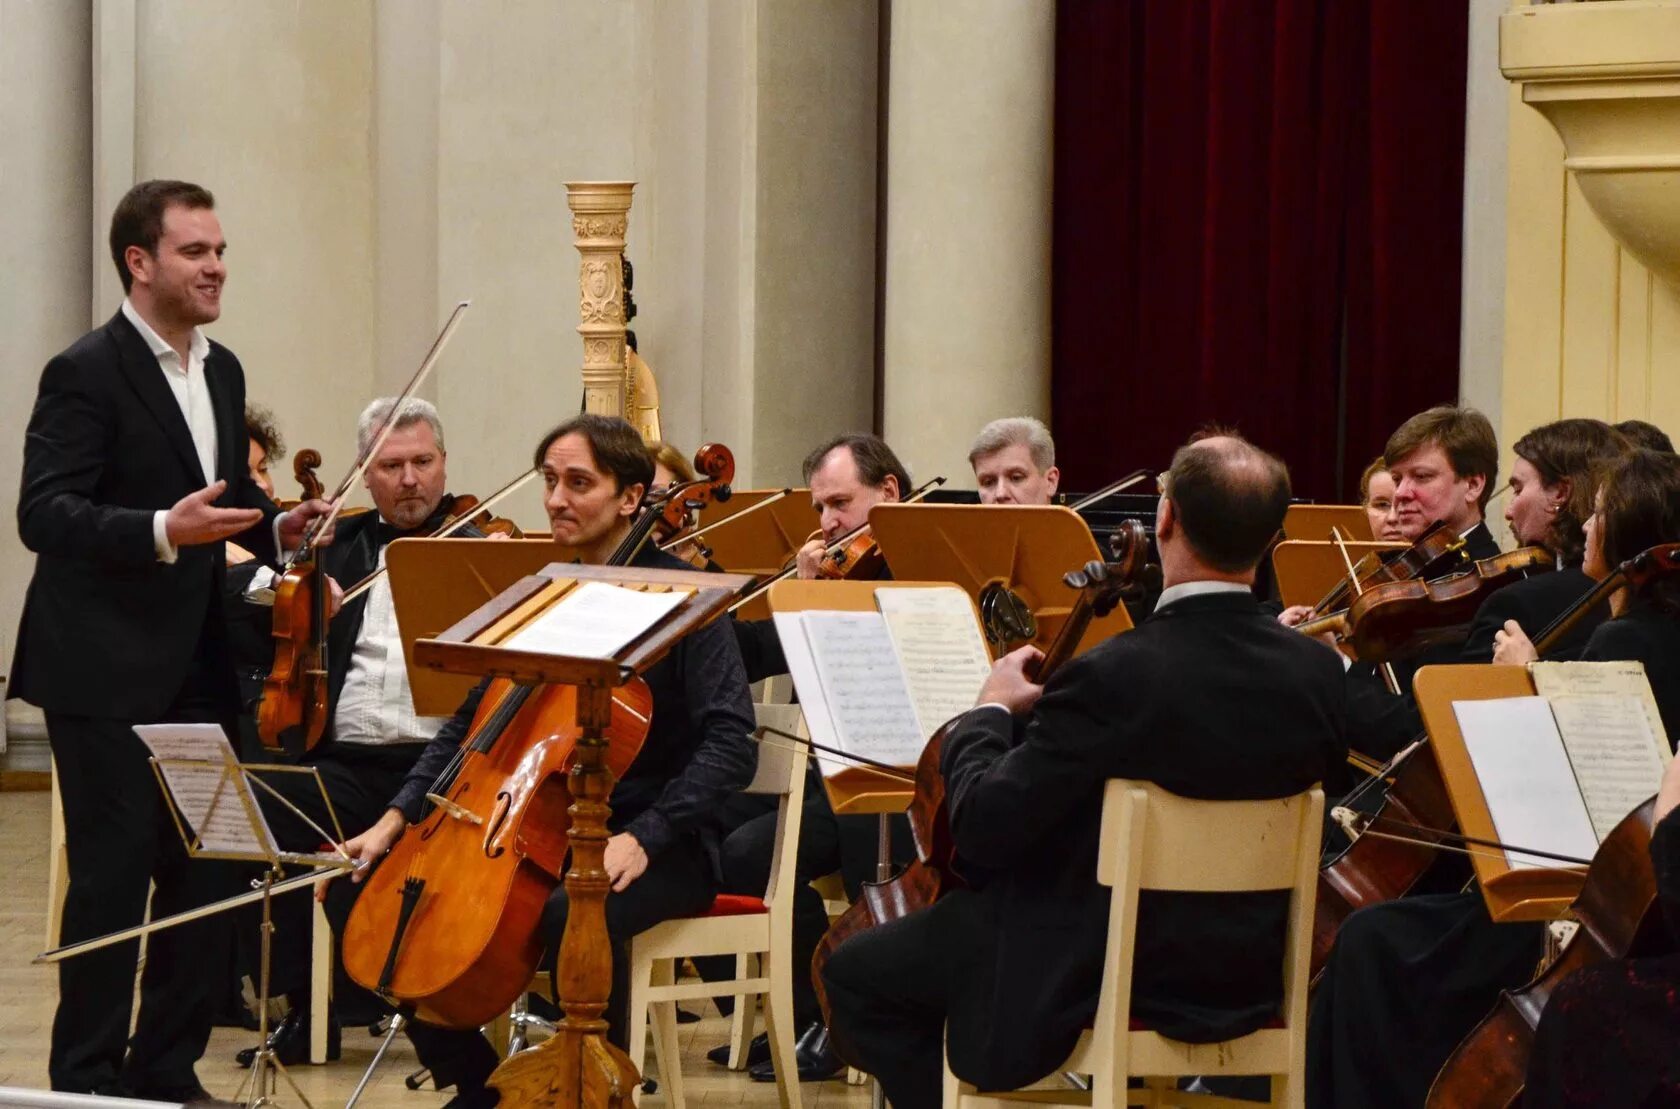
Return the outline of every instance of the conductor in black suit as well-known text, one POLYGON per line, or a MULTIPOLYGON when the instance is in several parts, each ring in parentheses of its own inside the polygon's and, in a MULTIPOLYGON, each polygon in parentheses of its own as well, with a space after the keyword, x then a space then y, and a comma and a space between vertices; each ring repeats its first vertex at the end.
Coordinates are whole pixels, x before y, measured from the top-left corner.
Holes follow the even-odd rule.
MULTIPOLYGON (((187 182, 151 181, 135 186, 116 207, 109 235, 112 255, 127 295, 118 313, 47 363, 27 431, 18 514, 20 538, 38 555, 19 630, 9 693, 44 709, 62 797, 70 875, 60 932, 68 943, 139 924, 151 882, 154 920, 197 905, 223 892, 224 866, 187 860, 132 725, 151 722, 233 722, 237 701, 221 611, 225 540, 231 538, 266 561, 299 542, 306 522, 327 510, 318 500, 282 515, 249 477, 244 422, 245 386, 239 361, 198 329, 219 317, 226 247, 209 192, 187 182)), ((54 1090, 127 1094, 185 1101, 205 1096, 192 1070, 208 1039, 215 982, 201 972, 224 941, 225 922, 210 919, 154 934, 149 941, 140 1015, 125 1056, 138 945, 131 941, 60 963, 60 1002, 52 1032, 49 1072, 54 1090)))
MULTIPOLYGON (((1061 1063, 1096 1012, 1107 933, 1109 894, 1096 880, 1104 781, 1116 777, 1150 780, 1180 795, 1208 799, 1277 798, 1308 789, 1345 756, 1344 680, 1336 657, 1263 613, 1250 589, 1257 559, 1281 524, 1290 489, 1284 464, 1238 438, 1219 435, 1180 449, 1165 480, 1156 522, 1165 588, 1150 619, 1072 661, 1041 688, 1024 674, 1039 652, 1028 646, 998 660, 973 709, 947 734, 942 765, 960 870, 975 888, 951 892, 929 909, 858 935, 835 951, 824 972, 836 1042, 879 1079, 895 1109, 932 1109, 940 1103, 942 1044, 957 1075, 983 1089, 1014 1088, 1042 1078, 1061 1063)), ((1161 1034, 1193 1043, 1243 1035, 1278 1015, 1288 891, 1239 894, 1144 893, 1139 901, 1132 1011, 1161 1034)))

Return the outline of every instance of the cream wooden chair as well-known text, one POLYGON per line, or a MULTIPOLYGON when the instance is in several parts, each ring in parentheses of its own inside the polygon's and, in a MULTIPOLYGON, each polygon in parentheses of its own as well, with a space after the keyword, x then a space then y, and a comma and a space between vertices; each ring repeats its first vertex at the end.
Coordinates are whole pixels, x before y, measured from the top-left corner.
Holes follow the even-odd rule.
POLYGON ((1175 1090, 1176 1077, 1271 1075, 1273 1106, 1303 1105, 1305 1024, 1323 804, 1321 789, 1272 801, 1205 801, 1182 798, 1144 781, 1110 780, 1105 794, 1097 878, 1112 889, 1103 983, 1094 1024, 1056 1072, 1091 1076, 1089 1092, 1066 1088, 1058 1081, 1019 1091, 979 1092, 945 1070, 945 1109, 962 1109, 965 1102, 1022 1101, 1113 1109, 1123 1105, 1212 1105, 1244 1107, 1255 1103, 1175 1090), (1278 1023, 1230 1041, 1202 1044, 1173 1041, 1133 1024, 1131 1014, 1132 956, 1139 889, 1220 892, 1289 889, 1292 893, 1283 966, 1283 1003, 1278 1023), (1143 1077, 1147 1088, 1127 1089, 1130 1077, 1143 1077))
MULTIPOLYGON (((752 1031, 756 999, 761 996, 782 1109, 800 1109, 800 1090, 795 1059, 792 996, 793 975, 810 969, 791 965, 792 908, 807 759, 790 741, 774 738, 758 747, 758 771, 746 792, 778 796, 775 842, 768 886, 762 898, 720 894, 708 915, 666 921, 633 938, 630 945, 629 1058, 643 1071, 648 1024, 651 1015, 662 1091, 672 1109, 683 1109, 684 1097, 675 1009, 677 1000, 735 995, 731 1060, 743 1059, 752 1031), (682 958, 709 955, 736 955, 737 978, 718 982, 676 982, 676 966, 682 958)), ((799 706, 757 704, 757 722, 802 736, 806 734, 799 706)))

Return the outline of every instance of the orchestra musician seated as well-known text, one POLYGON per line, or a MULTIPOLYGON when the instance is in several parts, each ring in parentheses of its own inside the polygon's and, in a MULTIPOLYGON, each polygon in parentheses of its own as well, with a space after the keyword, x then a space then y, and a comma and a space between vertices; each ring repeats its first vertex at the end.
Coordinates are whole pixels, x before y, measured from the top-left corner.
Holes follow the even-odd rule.
MULTIPOLYGON (((1104 781, 1116 777, 1150 780, 1181 795, 1210 799, 1276 798, 1307 790, 1345 757, 1344 683, 1336 658, 1263 613, 1251 590, 1256 563, 1281 524, 1290 493, 1284 464, 1238 437, 1221 435, 1180 448, 1164 481, 1155 524, 1166 589, 1148 620, 1071 661, 1041 687, 1029 676, 1042 655, 1029 645, 997 661, 973 708, 946 731, 942 765, 959 870, 974 880, 974 888, 953 890, 927 909, 855 935, 835 949, 823 974, 837 1042, 880 1082, 896 1109, 933 1109, 940 1104, 943 1057, 958 1077, 983 1089, 1011 1089, 1036 1081, 1060 1065, 1095 1012, 1105 950, 1109 895, 1096 878, 1104 781)), ((1133 982, 1133 1011, 1167 1037, 1213 1042, 1256 1029, 1277 1015, 1287 893, 1193 894, 1145 892, 1139 907, 1133 982)))
MULTIPOLYGON (((313 828, 265 790, 256 791, 276 840, 285 851, 312 852, 329 840, 358 836, 378 820, 445 718, 420 716, 415 711, 388 578, 381 574, 365 592, 346 603, 329 625, 327 642, 328 710, 324 741, 301 760, 316 770, 331 806, 330 813, 311 775, 272 772, 263 781, 307 816, 313 828)), ((430 535, 449 518, 444 428, 435 407, 424 399, 410 399, 362 478, 376 510, 340 520, 335 544, 321 552, 321 569, 334 581, 349 586, 384 566, 387 545, 396 538, 430 535)), ((292 1007, 271 1034, 271 1044, 287 1065, 305 1059, 309 1040, 310 907, 306 898, 276 900, 277 925, 271 961, 271 995, 288 997, 292 1007)), ((367 449, 392 411, 396 397, 371 401, 357 420, 357 455, 367 449)), ((329 1057, 337 1058, 340 1033, 336 1017, 328 1028, 329 1057)), ((239 1064, 249 1066, 256 1049, 239 1051, 239 1064)), ((470 525, 455 534, 466 538, 483 535, 470 525)))
MULTIPOLYGON (((1658 898, 1667 929, 1654 948, 1637 958, 1612 961, 1580 969, 1560 982, 1541 1014, 1530 1056, 1523 1105, 1529 1106, 1674 1104, 1680 1096, 1680 887, 1680 758, 1669 763, 1655 804, 1650 850, 1658 898)), ((1587 526, 1585 571, 1600 580, 1622 562, 1657 545, 1680 542, 1680 460, 1671 452, 1635 451, 1607 474, 1587 526)), ((1589 661, 1637 661, 1643 664, 1671 744, 1680 736, 1680 584, 1671 575, 1616 594, 1616 616, 1597 627, 1580 657, 1589 661)), ((1531 661, 1534 651, 1525 636, 1513 635, 1504 646, 1510 662, 1531 661)))
POLYGON ((976 481, 980 502, 987 505, 1053 505, 1061 474, 1055 464, 1054 442, 1044 424, 1035 418, 1022 416, 1001 418, 984 425, 973 442, 968 457, 976 481))
MULTIPOLYGON (((628 1013, 628 939, 664 920, 704 912, 720 889, 712 813, 751 780, 756 759, 749 735, 755 727, 746 678, 730 627, 719 621, 686 636, 643 676, 652 693, 653 712, 646 740, 628 772, 614 786, 604 864, 613 888, 604 908, 612 952, 613 982, 606 1012, 610 1040, 624 1047, 628 1013)), ((545 504, 554 540, 578 550, 584 564, 605 565, 628 533, 655 471, 641 435, 623 419, 582 413, 551 430, 536 447, 535 460, 546 486, 545 504)), ((378 861, 421 813, 426 793, 469 732, 487 682, 481 683, 429 743, 375 825, 344 845, 355 858, 378 861)), ((496 1052, 476 1029, 442 1029, 414 1020, 405 1029, 438 1088, 456 1087, 455 1107, 494 1105, 498 1095, 484 1084, 498 1063, 496 1052)), ((569 904, 562 884, 549 899, 541 922, 547 965, 553 965, 569 904)), ((693 569, 645 542, 628 564, 644 568, 693 569)), ((364 875, 356 874, 356 884, 339 882, 329 900, 329 914, 343 922, 364 875)))
MULTIPOLYGON (((1463 861, 1444 854, 1413 895, 1358 910, 1341 926, 1312 999, 1308 1036, 1308 1106, 1413 1106, 1421 1104, 1442 1063, 1506 990, 1529 981, 1541 955, 1543 938, 1539 923, 1493 923, 1479 887, 1466 889, 1463 861)), ((1577 540, 1597 471, 1624 455, 1626 439, 1599 420, 1563 420, 1537 428, 1518 441, 1511 483, 1513 499, 1505 514, 1519 540, 1546 546, 1566 568, 1507 585, 1484 601, 1471 629, 1475 647, 1462 646, 1443 662, 1491 661, 1496 647, 1509 658, 1518 627, 1544 627, 1586 593, 1589 575, 1566 567, 1582 557, 1584 543, 1577 540)), ((1564 643, 1564 658, 1581 649, 1579 637, 1564 643)))
POLYGON ((1404 538, 1399 526, 1394 497, 1396 485, 1384 458, 1378 457, 1369 464, 1361 475, 1360 484, 1361 503, 1367 514, 1373 539, 1386 542, 1403 542, 1404 538))

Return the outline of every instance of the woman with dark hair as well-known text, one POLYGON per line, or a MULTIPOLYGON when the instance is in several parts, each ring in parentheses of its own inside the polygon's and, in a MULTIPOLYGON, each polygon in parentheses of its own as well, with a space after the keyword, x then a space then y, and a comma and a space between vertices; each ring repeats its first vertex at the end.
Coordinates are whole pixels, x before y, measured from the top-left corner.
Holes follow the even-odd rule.
MULTIPOLYGON (((1541 573, 1497 591, 1483 603, 1476 615, 1460 659, 1468 663, 1485 663, 1493 659, 1496 635, 1514 628, 1536 633, 1591 589, 1593 582, 1580 569, 1584 549, 1581 526, 1591 514, 1597 471, 1625 453, 1629 446, 1619 432, 1600 420, 1575 418, 1557 421, 1533 429, 1515 443, 1505 518, 1518 544, 1543 548, 1554 556, 1557 568, 1554 572, 1541 573)), ((1574 659, 1594 626, 1609 615, 1603 608, 1583 623, 1550 657, 1556 660, 1574 659)))
MULTIPOLYGON (((1667 953, 1594 965, 1567 977, 1553 994, 1542 1015, 1532 1047, 1524 1105, 1528 1107, 1673 1104, 1680 1099, 1680 811, 1680 759, 1670 763, 1655 802, 1651 851, 1659 900, 1668 926, 1667 953)), ((1609 474, 1599 494, 1598 509, 1587 526, 1585 572, 1601 580, 1618 565, 1652 546, 1680 542, 1680 456, 1640 449, 1609 474)), ((1659 578, 1641 588, 1621 590, 1612 601, 1616 616, 1597 627, 1581 656, 1590 661, 1635 661, 1643 662, 1671 744, 1680 733, 1680 581, 1659 578)))

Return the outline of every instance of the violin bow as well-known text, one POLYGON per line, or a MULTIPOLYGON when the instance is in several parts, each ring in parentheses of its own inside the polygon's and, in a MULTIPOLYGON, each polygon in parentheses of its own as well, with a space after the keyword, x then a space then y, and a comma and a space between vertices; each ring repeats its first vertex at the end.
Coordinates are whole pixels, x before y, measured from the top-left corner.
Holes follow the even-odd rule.
POLYGON ((823 745, 812 740, 768 725, 759 725, 753 733, 756 742, 773 747, 790 750, 826 761, 847 763, 863 768, 877 771, 896 780, 911 784, 915 784, 915 775, 906 769, 823 745), (768 741, 769 734, 792 742, 788 743, 776 743, 768 741), (822 754, 811 755, 813 751, 822 754))
MULTIPOLYGON (((794 564, 777 573, 732 604, 726 612, 733 613, 765 593, 775 584, 797 574, 797 559, 794 564)), ((917 488, 911 495, 901 502, 892 502, 907 504, 915 503, 923 499, 937 487, 943 485, 947 479, 943 476, 936 476, 917 488)), ((825 547, 823 558, 841 549, 871 526, 866 522, 851 530, 825 547)))
POLYGON ((1134 485, 1150 476, 1151 471, 1145 468, 1137 470, 1082 498, 1068 507, 1073 511, 1077 512, 1087 508, 1134 485))
POLYGON ((470 299, 458 302, 419 366, 382 421, 378 432, 337 487, 331 499, 332 507, 326 515, 313 521, 298 549, 287 562, 288 568, 310 550, 315 539, 335 523, 344 505, 344 498, 354 484, 363 474, 396 427, 398 418, 406 404, 435 365, 456 329, 465 311, 471 304, 470 299))
POLYGON ((791 488, 784 488, 759 502, 705 526, 676 536, 658 547, 662 551, 667 551, 686 542, 697 540, 702 536, 725 525, 739 520, 765 508, 789 496, 792 492, 791 488))
MULTIPOLYGON (((1348 579, 1355 599, 1362 593, 1358 578, 1357 571, 1346 548, 1346 542, 1339 526, 1333 525, 1330 533, 1344 562, 1348 572, 1348 579)), ((1401 691, 1391 663, 1386 661, 1379 664, 1378 668, 1390 693, 1399 696, 1401 691)))
MULTIPOLYGON (((472 519, 512 494, 538 475, 539 471, 531 468, 502 487, 470 510, 448 521, 426 538, 433 539, 448 538, 464 528, 472 519)), ((341 606, 348 603, 367 591, 386 573, 386 567, 382 564, 345 591, 340 600, 341 606)))
POLYGON ((1359 813, 1343 804, 1331 810, 1331 818, 1352 840, 1367 835, 1428 848, 1451 851, 1477 857, 1501 858, 1493 852, 1474 848, 1490 848, 1508 855, 1512 853, 1552 860, 1570 866, 1591 866, 1591 860, 1538 849, 1517 846, 1443 830, 1423 828, 1410 823, 1359 813), (1414 835, 1400 835, 1377 829, 1379 819, 1387 827, 1418 834, 1414 835), (1421 838, 1426 835, 1439 838, 1434 840, 1421 838))

